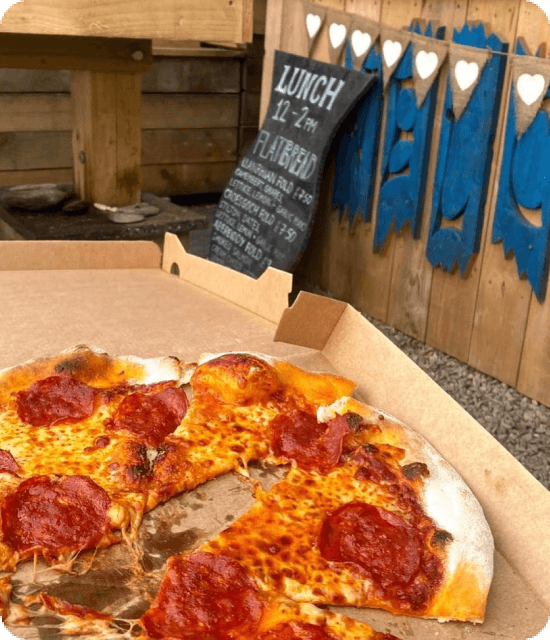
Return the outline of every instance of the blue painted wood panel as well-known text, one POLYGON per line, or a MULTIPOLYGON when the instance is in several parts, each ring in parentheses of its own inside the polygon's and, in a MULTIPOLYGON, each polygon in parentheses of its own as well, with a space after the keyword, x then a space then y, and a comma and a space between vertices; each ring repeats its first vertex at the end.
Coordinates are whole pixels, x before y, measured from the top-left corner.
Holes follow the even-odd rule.
MULTIPOLYGON (((375 182, 383 102, 382 69, 382 58, 373 45, 363 65, 363 71, 376 74, 378 78, 376 83, 363 101, 348 118, 343 128, 336 137, 340 136, 337 155, 332 200, 334 205, 338 206, 340 221, 347 207, 350 227, 358 213, 366 223, 372 220, 372 207, 375 182)), ((350 45, 348 40, 345 55, 345 66, 349 69, 354 69, 350 45)))
MULTIPOLYGON (((434 187, 430 231, 427 248, 427 257, 434 267, 438 265, 447 271, 453 271, 457 264, 463 277, 474 256, 479 250, 484 219, 484 212, 493 153, 492 149, 499 111, 506 61, 506 56, 493 55, 484 68, 470 101, 459 120, 454 118, 450 78, 447 88, 434 187), (459 222, 459 229, 444 225, 443 220, 459 222)), ((460 32, 454 31, 453 42, 505 53, 509 47, 493 34, 487 37, 483 24, 475 25, 465 25, 460 32)))
MULTIPOLYGON (((415 240, 420 237, 426 183, 439 81, 437 77, 420 108, 418 108, 414 90, 403 86, 405 82, 413 77, 414 51, 413 44, 410 42, 389 84, 386 129, 382 166, 382 175, 374 240, 374 250, 383 249, 393 225, 397 234, 408 223, 415 240), (404 132, 412 133, 412 140, 402 140, 404 132)), ((421 35, 434 37, 433 25, 429 22, 425 34, 416 22, 410 30, 421 35)), ((441 27, 435 34, 436 39, 443 39, 445 30, 441 27)))
MULTIPOLYGON (((541 108, 528 130, 518 139, 516 132, 516 96, 512 89, 504 145, 502 167, 492 233, 492 243, 502 242, 505 255, 514 254, 520 277, 527 277, 539 301, 544 301, 547 291, 550 243, 550 116, 541 108), (531 223, 522 213, 520 206, 532 211, 536 217, 540 214, 540 225, 531 223)), ((519 44, 517 54, 526 55, 525 50, 519 44)), ((550 88, 545 96, 550 100, 550 88)))

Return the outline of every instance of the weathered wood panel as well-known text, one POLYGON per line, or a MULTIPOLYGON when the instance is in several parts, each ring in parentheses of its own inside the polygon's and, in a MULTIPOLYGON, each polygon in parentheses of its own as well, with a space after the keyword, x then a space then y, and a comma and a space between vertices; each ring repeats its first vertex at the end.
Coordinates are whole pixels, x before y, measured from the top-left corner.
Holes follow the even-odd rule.
POLYGON ((205 128, 218 128, 237 127, 239 123, 240 101, 240 95, 208 94, 177 94, 173 95, 163 94, 144 94, 143 99, 143 112, 142 129, 205 128))
POLYGON ((143 178, 143 190, 150 191, 154 193, 168 196, 184 194, 213 193, 221 193, 224 189, 236 166, 236 162, 224 162, 222 163, 210 163, 170 165, 154 165, 144 166, 142 170, 143 178))
POLYGON ((233 0, 227 3, 216 0, 187 0, 183 3, 163 0, 126 0, 98 3, 94 0, 81 0, 76 3, 72 0, 25 0, 25 2, 14 5, 6 13, 0 26, 0 32, 57 34, 135 38, 163 38, 174 40, 214 41, 236 43, 248 42, 252 37, 252 0, 233 0))
POLYGON ((241 60, 236 58, 176 58, 160 57, 154 59, 152 69, 142 74, 142 89, 143 93, 239 93, 241 89, 241 60))
POLYGON ((222 161, 234 161, 237 156, 237 128, 227 128, 225 129, 166 129, 146 130, 142 132, 142 164, 166 164, 215 162, 222 161))

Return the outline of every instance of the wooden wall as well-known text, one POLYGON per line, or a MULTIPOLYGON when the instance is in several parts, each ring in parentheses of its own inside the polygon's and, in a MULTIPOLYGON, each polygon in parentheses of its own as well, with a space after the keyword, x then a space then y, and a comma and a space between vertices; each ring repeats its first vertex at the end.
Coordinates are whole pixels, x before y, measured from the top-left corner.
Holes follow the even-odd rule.
MULTIPOLYGON (((326 165, 326 178, 310 242, 298 270, 300 276, 372 316, 471 365, 480 370, 515 387, 528 396, 550 405, 550 294, 544 303, 539 303, 527 280, 519 278, 515 261, 505 257, 501 244, 492 244, 490 231, 498 183, 504 130, 508 107, 507 97, 502 101, 491 169, 480 249, 465 277, 432 267, 426 256, 434 179, 448 68, 447 61, 441 73, 420 239, 414 240, 408 227, 396 236, 393 232, 382 253, 373 253, 373 235, 376 221, 377 197, 380 184, 381 144, 376 182, 372 221, 367 223, 358 215, 351 224, 346 211, 341 221, 331 202, 332 165, 337 151, 336 140, 326 165)), ((541 9, 526 0, 318 0, 317 4, 359 15, 395 28, 407 28, 414 19, 435 20, 446 26, 446 38, 451 39, 453 28, 462 27, 466 21, 482 21, 515 51, 516 40, 521 36, 533 54, 544 44, 543 55, 548 56, 546 45, 550 44, 550 24, 541 9)), ((261 113, 265 114, 270 93, 273 52, 277 49, 308 56, 302 4, 293 0, 268 0, 266 47, 261 113)), ((319 37, 312 53, 313 58, 329 62, 328 38, 319 37)), ((508 64, 503 95, 508 96, 512 73, 508 64)), ((383 140, 386 118, 384 114, 381 125, 383 140)), ((544 104, 550 113, 549 100, 544 104)))
MULTIPOLYGON (((258 130, 261 66, 264 36, 256 36, 253 45, 247 51, 207 50, 195 52, 187 50, 185 57, 178 55, 178 49, 166 47, 168 55, 156 56, 153 69, 142 77, 143 121, 142 126, 142 154, 143 190, 162 195, 198 194, 221 192, 235 167, 239 153, 258 130)), ((19 69, 0 69, 0 185, 53 182, 73 182, 71 140, 72 120, 71 105, 71 76, 69 71, 50 71, 19 69)))

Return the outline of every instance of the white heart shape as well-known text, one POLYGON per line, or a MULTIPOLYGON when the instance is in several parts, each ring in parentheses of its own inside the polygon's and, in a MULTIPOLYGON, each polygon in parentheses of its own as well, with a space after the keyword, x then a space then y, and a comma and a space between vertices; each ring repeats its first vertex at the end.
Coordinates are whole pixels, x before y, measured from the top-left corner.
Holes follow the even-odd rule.
POLYGON ((425 80, 433 74, 437 67, 439 62, 439 58, 435 52, 427 52, 422 50, 418 52, 415 62, 416 67, 421 78, 425 80))
POLYGON ((403 49, 401 43, 397 41, 386 40, 383 45, 383 53, 386 63, 388 67, 392 67, 393 65, 400 57, 403 49))
POLYGON ((344 42, 347 33, 347 29, 345 25, 341 24, 331 23, 329 30, 329 37, 333 48, 336 49, 344 42))
POLYGON ((524 72, 518 79, 517 84, 517 89, 520 96, 524 103, 528 106, 530 106, 536 102, 543 92, 545 88, 545 78, 540 74, 531 75, 524 72))
POLYGON ((461 90, 464 91, 473 85, 477 79, 479 74, 479 65, 475 62, 468 62, 464 60, 460 60, 455 66, 455 76, 458 84, 461 90))
POLYGON ((306 25, 308 33, 310 38, 314 38, 318 32, 321 26, 322 21, 320 16, 315 14, 307 14, 306 19, 306 25))
POLYGON ((361 57, 370 47, 372 42, 372 39, 369 33, 360 31, 361 30, 355 30, 352 34, 351 38, 351 42, 352 46, 354 52, 357 57, 361 57))

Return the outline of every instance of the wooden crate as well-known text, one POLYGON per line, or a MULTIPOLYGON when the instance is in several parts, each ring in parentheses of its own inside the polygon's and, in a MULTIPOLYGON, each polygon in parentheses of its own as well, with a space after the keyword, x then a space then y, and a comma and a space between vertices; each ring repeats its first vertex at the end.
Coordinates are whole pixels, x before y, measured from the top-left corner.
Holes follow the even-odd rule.
MULTIPOLYGON (((261 66, 263 36, 257 36, 253 46, 244 51, 186 46, 171 42, 160 43, 155 52, 171 55, 156 55, 152 70, 142 75, 142 124, 141 129, 143 190, 163 195, 193 194, 222 192, 243 149, 258 128, 261 66)), ((71 73, 67 71, 19 69, 0 69, 0 185, 49 182, 71 182, 73 178, 73 158, 71 136, 74 125, 71 104, 71 73)))
MULTIPOLYGON (((528 396, 550 405, 550 296, 542 303, 537 300, 528 281, 519 277, 515 261, 504 254, 502 243, 492 244, 491 233, 499 180, 511 77, 510 65, 506 66, 501 104, 492 148, 493 156, 485 197, 484 219, 479 250, 464 277, 458 272, 448 272, 432 266, 425 256, 430 229, 431 208, 440 138, 440 123, 445 116, 444 102, 449 66, 447 61, 441 71, 426 181, 427 189, 419 237, 414 239, 407 225, 398 235, 392 232, 382 251, 374 252, 373 245, 378 201, 382 179, 381 168, 383 144, 379 149, 372 220, 365 222, 360 214, 354 217, 332 205, 332 182, 338 143, 336 139, 326 166, 322 192, 310 242, 297 271, 299 276, 357 307, 362 311, 515 387, 528 396)), ((358 15, 390 28, 408 30, 413 20, 436 21, 445 26, 447 40, 466 23, 483 22, 488 29, 509 44, 509 51, 514 53, 520 37, 533 54, 542 46, 541 53, 546 58, 550 39, 550 25, 542 10, 527 0, 440 0, 436 2, 415 0, 317 0, 314 5, 324 11, 358 15)), ((268 0, 265 69, 263 79, 261 114, 266 114, 271 88, 271 73, 274 51, 278 49, 328 62, 330 58, 328 29, 329 17, 309 53, 303 2, 290 0, 268 0)), ((387 113, 385 108, 381 124, 381 141, 385 132, 387 113)), ((332 21, 338 23, 338 13, 334 13, 332 21)))

